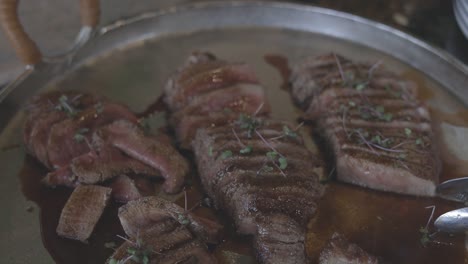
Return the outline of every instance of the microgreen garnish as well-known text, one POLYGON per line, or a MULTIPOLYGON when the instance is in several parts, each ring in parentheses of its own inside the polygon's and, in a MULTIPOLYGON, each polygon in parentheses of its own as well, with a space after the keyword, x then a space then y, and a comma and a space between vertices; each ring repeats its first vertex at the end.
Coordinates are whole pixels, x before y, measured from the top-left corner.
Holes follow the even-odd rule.
POLYGON ((433 204, 432 206, 428 206, 424 208, 427 209, 431 209, 431 213, 425 227, 421 227, 419 230, 421 236, 420 241, 423 246, 426 247, 428 243, 432 242, 432 236, 435 234, 430 234, 429 229, 429 225, 434 215, 435 210, 435 206, 433 204))
POLYGON ((178 214, 178 219, 177 219, 180 224, 182 225, 186 225, 190 224, 190 221, 185 214, 178 214))
POLYGON ((253 148, 250 146, 246 146, 246 147, 240 150, 239 153, 242 154, 246 154, 251 153, 253 148))
POLYGON ((286 158, 282 157, 281 156, 278 160, 280 169, 284 170, 285 169, 287 168, 288 164, 286 158))
POLYGON ((411 136, 412 132, 413 131, 409 128, 405 128, 404 131, 406 136, 409 137, 411 136))
POLYGON ((74 139, 75 141, 80 143, 86 140, 86 136, 84 134, 88 133, 89 131, 89 129, 87 128, 81 128, 79 129, 78 129, 74 136, 74 139))
POLYGON ((402 160, 406 159, 407 155, 408 154, 402 153, 401 152, 398 156, 399 159, 402 160))
POLYGON ((423 140, 421 138, 417 138, 415 141, 415 144, 418 145, 422 145, 423 144, 423 140))
POLYGON ((229 158, 233 156, 233 152, 230 150, 226 150, 222 152, 220 157, 222 158, 220 159, 225 159, 229 158))
POLYGON ((77 112, 77 110, 71 105, 70 105, 68 97, 65 95, 61 95, 58 101, 58 105, 54 108, 57 110, 66 112, 70 117, 72 117, 76 116, 77 112))
POLYGON ((349 101, 348 104, 350 107, 355 107, 356 105, 357 104, 353 101, 349 101))
POLYGON ((289 128, 288 126, 284 125, 283 127, 283 131, 284 135, 288 136, 286 137, 297 138, 297 133, 289 128))
POLYGON ((362 91, 363 90, 367 87, 367 83, 358 83, 360 84, 356 84, 354 88, 358 91, 362 91))
POLYGON ((238 123, 241 129, 247 129, 247 134, 248 138, 251 138, 252 137, 252 133, 261 125, 259 120, 254 117, 246 115, 242 113, 239 117, 238 123))
POLYGON ((137 263, 148 264, 150 260, 151 252, 158 254, 160 254, 158 252, 144 248, 143 245, 142 241, 137 237, 136 242, 130 240, 130 239, 118 235, 116 236, 126 241, 132 245, 132 246, 128 247, 126 251, 128 255, 126 258, 119 260, 112 258, 109 260, 109 264, 122 264, 126 263, 130 260, 131 260, 137 263))
POLYGON ((211 158, 213 155, 213 148, 211 145, 208 150, 208 154, 211 158))
POLYGON ((271 159, 275 159, 278 154, 278 153, 274 151, 270 151, 266 153, 266 156, 271 159))

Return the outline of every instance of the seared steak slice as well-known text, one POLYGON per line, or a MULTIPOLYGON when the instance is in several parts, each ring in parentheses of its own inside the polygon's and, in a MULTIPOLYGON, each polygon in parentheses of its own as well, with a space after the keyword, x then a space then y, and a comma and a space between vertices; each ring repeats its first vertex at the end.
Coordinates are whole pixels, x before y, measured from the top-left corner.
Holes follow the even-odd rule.
POLYGON ((269 106, 265 102, 265 95, 262 87, 257 84, 237 84, 232 86, 221 89, 204 94, 198 97, 179 111, 173 113, 171 117, 171 124, 177 126, 181 119, 188 116, 201 115, 205 115, 212 113, 227 111, 239 113, 244 113, 253 114, 258 110, 263 112, 261 113, 269 112, 269 106))
POLYGON ((379 262, 377 258, 369 254, 355 244, 350 243, 347 239, 338 233, 334 233, 329 243, 321 253, 320 255, 319 262, 321 264, 378 264, 379 262))
POLYGON ((304 245, 305 237, 305 228, 308 222, 314 214, 317 207, 316 202, 323 193, 323 187, 318 181, 318 177, 314 172, 321 163, 310 162, 316 160, 304 146, 300 137, 287 123, 268 119, 249 118, 250 124, 258 124, 253 127, 238 122, 233 124, 211 128, 203 128, 198 130, 193 144, 197 164, 203 186, 218 208, 227 212, 234 221, 238 232, 245 234, 252 234, 255 238, 255 246, 261 263, 307 263, 304 245))
POLYGON ((72 91, 62 92, 64 91, 54 91, 35 96, 31 100, 26 107, 27 116, 23 131, 23 136, 27 151, 35 157, 48 168, 53 168, 49 161, 47 150, 47 146, 50 130, 53 125, 68 118, 73 114, 77 114, 81 110, 89 107, 95 104, 102 98, 89 94, 72 91), (67 109, 63 108, 67 105, 67 109))
POLYGON ((86 242, 92 233, 96 224, 101 216, 107 204, 112 191, 110 188, 98 186, 78 186, 71 195, 62 211, 57 229, 58 235, 68 238, 86 242))
POLYGON ((28 152, 36 157, 47 167, 54 170, 46 175, 43 182, 50 186, 62 185, 70 187, 75 187, 80 184, 93 184, 105 181, 122 174, 133 173, 146 175, 150 177, 157 177, 161 176, 167 179, 163 189, 168 192, 179 192, 185 176, 188 171, 188 164, 176 151, 170 144, 170 139, 162 137, 156 138, 146 136, 137 125, 138 119, 127 106, 109 101, 105 98, 93 94, 74 91, 52 91, 34 97, 26 107, 27 116, 24 128, 24 139, 28 152))
POLYGON ((120 120, 101 128, 98 134, 101 138, 127 155, 153 168, 157 169, 165 180, 163 186, 163 190, 168 193, 174 193, 180 191, 189 169, 188 163, 169 142, 159 140, 150 136, 146 136, 140 128, 133 124, 124 120, 120 120))
POLYGON ((146 259, 147 263, 216 263, 215 259, 207 250, 206 246, 201 242, 209 232, 205 230, 201 232, 200 223, 182 208, 168 201, 153 196, 144 198, 130 202, 119 208, 119 217, 124 230, 130 239, 117 249, 115 253, 109 258, 108 263, 112 260, 117 261, 128 261, 131 263, 138 263, 136 257, 141 260, 146 259), (191 233, 192 231, 196 236, 191 233))
POLYGON ((416 89, 413 84, 404 80, 377 64, 372 65, 361 63, 357 64, 338 56, 333 54, 313 58, 309 58, 295 66, 291 78, 293 98, 305 112, 304 119, 312 121, 316 124, 322 137, 333 153, 336 161, 335 170, 339 180, 350 183, 384 191, 423 196, 433 196, 439 180, 440 162, 434 142, 430 116, 426 107, 416 99, 416 89))
POLYGON ((204 93, 236 84, 241 83, 246 83, 257 84, 258 81, 252 69, 246 63, 229 63, 218 60, 211 60, 203 63, 193 64, 177 73, 169 79, 165 89, 167 93, 166 101, 173 111, 177 110, 185 106, 198 96, 204 93))
POLYGON ((125 175, 121 175, 113 179, 111 185, 110 183, 110 187, 112 190, 112 197, 117 201, 121 202, 126 203, 133 200, 136 200, 142 197, 135 183, 132 179, 125 175))
POLYGON ((107 102, 101 103, 99 108, 94 107, 90 107, 82 111, 74 118, 68 118, 53 125, 50 129, 47 146, 47 151, 49 160, 55 169, 69 164, 72 159, 90 151, 89 145, 93 132, 102 126, 110 123, 116 120, 124 120, 136 124, 137 120, 136 116, 125 106, 120 104, 107 102))
POLYGON ((167 82, 165 89, 166 96, 165 100, 172 112, 170 123, 175 129, 180 146, 184 148, 189 148, 198 128, 209 126, 222 125, 238 118, 239 113, 261 116, 269 113, 270 108, 265 96, 263 89, 259 84, 254 71, 246 63, 233 63, 220 60, 208 53, 193 53, 186 62, 167 82))
POLYGON ((134 201, 132 201, 119 208, 119 217, 123 228, 127 235, 134 238, 140 232, 153 226, 164 219, 173 219, 188 228, 200 239, 209 243, 218 243, 219 241, 223 226, 218 223, 205 218, 199 217, 186 211, 176 204, 154 196, 150 196, 134 201))

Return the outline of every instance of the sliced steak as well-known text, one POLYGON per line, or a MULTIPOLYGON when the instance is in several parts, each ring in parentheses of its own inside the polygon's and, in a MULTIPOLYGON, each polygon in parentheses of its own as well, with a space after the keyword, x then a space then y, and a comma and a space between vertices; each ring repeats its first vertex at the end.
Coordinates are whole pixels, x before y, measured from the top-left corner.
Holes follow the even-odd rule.
POLYGON ((347 239, 338 233, 334 233, 330 241, 321 253, 319 259, 319 264, 378 264, 379 262, 377 258, 369 254, 355 244, 350 243, 347 239))
POLYGON ((43 164, 48 168, 52 168, 52 164, 50 164, 47 149, 47 145, 50 131, 52 126, 76 114, 83 109, 87 108, 96 104, 103 99, 94 95, 72 91, 53 91, 33 97, 26 107, 27 116, 23 131, 24 140, 28 153, 34 156, 43 164))
POLYGON ((33 98, 26 108, 28 114, 24 129, 24 138, 28 151, 37 158, 47 167, 54 170, 47 174, 43 182, 49 186, 64 185, 72 188, 80 184, 93 184, 105 181, 122 174, 132 173, 143 174, 153 177, 161 176, 165 178, 164 190, 171 193, 179 191, 184 181, 185 175, 188 171, 188 164, 182 157, 170 144, 170 139, 162 137, 158 139, 146 136, 138 126, 138 119, 127 106, 109 101, 104 98, 89 93, 52 91, 40 95, 33 98))
POLYGON ((78 186, 71 195, 62 211, 57 229, 58 235, 68 238, 86 242, 92 233, 96 224, 101 216, 107 204, 112 191, 110 188, 98 186, 78 186))
POLYGON ((304 245, 305 237, 305 228, 308 222, 315 213, 317 206, 316 202, 323 195, 323 187, 318 181, 318 177, 314 172, 321 163, 310 162, 316 160, 304 146, 299 136, 291 130, 288 137, 283 130, 285 123, 268 119, 256 119, 257 128, 252 129, 239 123, 211 128, 198 129, 193 145, 199 172, 203 186, 218 208, 226 211, 233 220, 239 233, 255 235, 254 243, 259 259, 263 263, 307 263, 307 258, 304 245), (269 134, 271 138, 265 136, 261 133, 269 134), (301 158, 310 161, 301 162, 301 158), (276 133, 272 133, 276 127, 276 133))
POLYGON ((213 76, 211 69, 222 66, 228 69, 237 69, 237 74, 244 70, 243 76, 248 76, 248 67, 233 63, 225 63, 206 53, 195 53, 187 61, 169 81, 166 87, 166 101, 173 112, 170 123, 175 129, 180 142, 185 148, 191 141, 203 187, 218 209, 224 210, 234 222, 239 233, 253 235, 258 258, 263 263, 308 263, 304 245, 307 221, 313 216, 317 207, 316 202, 323 194, 323 190, 314 171, 321 167, 321 162, 310 162, 316 160, 305 147, 302 141, 291 124, 262 117, 268 115, 270 110, 263 88, 257 84, 256 78, 238 78, 228 85, 214 85, 208 78, 213 76), (176 96, 187 98, 175 101, 176 96))
POLYGON ((421 196, 434 196, 435 188, 439 181, 440 163, 435 144, 429 111, 416 97, 416 88, 413 84, 390 72, 378 63, 372 65, 363 63, 354 63, 340 56, 331 54, 313 58, 308 58, 294 66, 291 77, 292 95, 295 101, 305 112, 304 119, 314 122, 322 138, 332 152, 336 162, 335 169, 338 180, 379 190, 421 196))
POLYGON ((99 132, 101 138, 127 155, 149 166, 158 170, 164 178, 163 190, 168 193, 174 193, 180 191, 189 169, 188 163, 169 142, 162 141, 152 137, 144 135, 143 131, 135 125, 127 121, 121 120, 101 128, 99 132))
POLYGON ((206 246, 201 241, 201 236, 205 236, 207 232, 198 232, 196 220, 186 213, 185 210, 172 203, 153 196, 144 198, 130 202, 119 208, 119 217, 124 230, 130 239, 121 245, 107 261, 128 261, 131 263, 139 263, 138 259, 146 263, 216 263, 215 258, 207 250, 206 246))
POLYGON ((243 83, 257 84, 259 82, 250 66, 244 63, 229 63, 218 60, 212 60, 194 65, 193 64, 181 71, 175 74, 169 79, 165 89, 167 94, 166 101, 173 111, 177 110, 187 105, 195 98, 204 93, 230 86, 234 84, 243 83))
POLYGON ((90 151, 89 143, 94 132, 100 127, 116 120, 126 120, 136 125, 137 121, 136 116, 125 106, 120 104, 107 102, 101 103, 99 108, 95 107, 90 107, 81 111, 75 118, 68 118, 62 121, 56 123, 51 127, 48 138, 47 149, 49 160, 53 167, 57 168, 68 165, 72 159, 90 151))
POLYGON ((176 204, 154 196, 151 196, 132 201, 119 208, 119 218, 126 234, 134 238, 138 233, 151 227, 160 221, 167 219, 173 219, 188 228, 200 239, 209 243, 218 243, 220 240, 223 226, 216 222, 205 218, 200 217, 186 211, 176 204))
POLYGON ((121 202, 126 203, 133 200, 136 200, 142 197, 142 196, 134 182, 131 178, 125 175, 121 175, 112 180, 112 181, 109 187, 112 189, 112 196, 114 200, 121 202))
POLYGON ((166 102, 173 113, 170 118, 170 123, 175 129, 178 141, 182 148, 189 148, 198 128, 225 124, 237 119, 240 113, 261 116, 269 113, 270 109, 263 88, 258 84, 258 80, 253 70, 246 63, 232 63, 217 59, 214 55, 208 53, 196 52, 189 57, 186 62, 167 82, 165 88, 166 102))

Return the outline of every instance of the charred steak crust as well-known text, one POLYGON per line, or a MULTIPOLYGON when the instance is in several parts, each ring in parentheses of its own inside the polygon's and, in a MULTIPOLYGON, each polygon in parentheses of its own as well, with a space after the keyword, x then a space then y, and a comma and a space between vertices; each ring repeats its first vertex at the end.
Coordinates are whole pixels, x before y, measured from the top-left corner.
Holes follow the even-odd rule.
POLYGON ((335 166, 337 178, 342 181, 379 190, 421 196, 435 196, 435 187, 438 183, 441 167, 434 139, 429 112, 425 105, 416 98, 416 88, 414 84, 385 69, 380 63, 371 64, 355 63, 334 53, 321 56, 308 58, 294 65, 290 81, 292 85, 291 93, 294 100, 305 112, 304 119, 314 122, 324 140, 333 153, 336 162, 335 166))
POLYGON ((305 238, 305 227, 317 208, 316 201, 323 195, 323 190, 314 171, 323 164, 305 148, 301 137, 295 132, 294 126, 288 123, 267 118, 270 109, 263 90, 251 69, 243 63, 230 63, 218 60, 210 53, 195 53, 190 56, 185 64, 169 79, 165 88, 166 100, 172 112, 171 121, 182 147, 191 148, 194 153, 203 188, 218 208, 226 212, 234 222, 239 233, 252 235, 260 263, 308 263, 304 244, 305 238))

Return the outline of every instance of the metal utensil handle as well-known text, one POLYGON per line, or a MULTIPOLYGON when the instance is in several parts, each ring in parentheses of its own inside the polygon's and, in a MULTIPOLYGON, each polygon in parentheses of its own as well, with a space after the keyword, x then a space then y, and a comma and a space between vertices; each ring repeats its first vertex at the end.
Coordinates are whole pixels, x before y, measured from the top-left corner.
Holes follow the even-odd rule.
MULTIPOLYGON (((42 61, 42 55, 37 45, 28 35, 19 21, 17 9, 19 0, 0 0, 0 23, 7 37, 14 48, 19 58, 27 65, 34 65, 42 61)), ((99 0, 80 0, 80 13, 82 25, 86 27, 94 27, 98 24, 100 12, 99 4, 99 0)))

